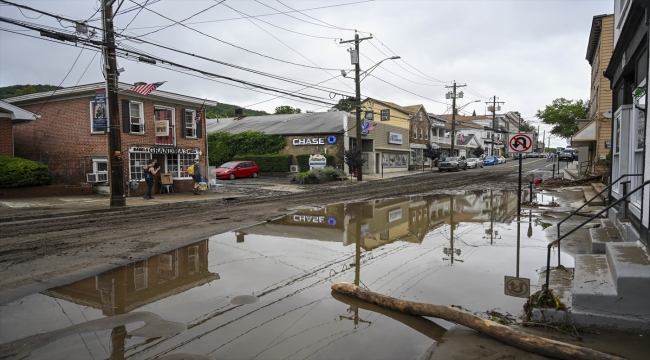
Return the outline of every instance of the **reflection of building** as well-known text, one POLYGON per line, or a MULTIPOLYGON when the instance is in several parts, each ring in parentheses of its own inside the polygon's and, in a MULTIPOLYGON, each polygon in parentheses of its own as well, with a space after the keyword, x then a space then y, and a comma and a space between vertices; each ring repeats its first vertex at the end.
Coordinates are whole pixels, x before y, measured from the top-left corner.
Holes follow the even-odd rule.
POLYGON ((208 271, 208 240, 206 239, 168 252, 156 255, 144 260, 113 269, 89 278, 66 285, 50 289, 43 293, 49 296, 78 304, 102 310, 104 315, 109 316, 126 313, 143 306, 190 289, 219 279, 219 275, 208 271))

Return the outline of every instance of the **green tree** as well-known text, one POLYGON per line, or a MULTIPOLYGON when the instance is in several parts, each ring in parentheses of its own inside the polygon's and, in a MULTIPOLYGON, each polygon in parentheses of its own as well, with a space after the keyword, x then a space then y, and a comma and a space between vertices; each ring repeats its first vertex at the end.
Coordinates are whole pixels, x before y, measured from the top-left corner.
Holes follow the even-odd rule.
POLYGON ((423 150, 423 155, 428 158, 432 160, 434 160, 440 157, 441 153, 440 149, 438 148, 433 148, 431 144, 427 142, 426 147, 427 148, 423 150))
POLYGON ((568 100, 564 98, 554 99, 551 105, 547 105, 544 110, 537 110, 536 117, 540 119, 546 124, 554 126, 550 133, 563 138, 568 138, 578 131, 578 126, 576 120, 586 118, 588 110, 588 102, 581 100, 568 100))
POLYGON ((36 88, 30 85, 26 87, 25 87, 22 89, 16 91, 14 95, 17 96, 35 93, 37 92, 36 88))
POLYGON ((275 108, 275 114, 299 114, 301 113, 301 109, 299 108, 294 108, 290 106, 284 105, 283 106, 279 106, 275 108))
POLYGON ((340 111, 351 111, 354 107, 355 103, 351 101, 347 98, 344 98, 339 100, 339 102, 333 107, 340 111))
POLYGON ((355 147, 349 150, 344 150, 344 162, 350 167, 351 171, 361 167, 365 164, 366 160, 363 156, 361 147, 355 147))
POLYGON ((482 146, 479 145, 479 146, 472 151, 472 153, 475 157, 480 158, 484 153, 485 152, 482 146))
POLYGON ((526 132, 530 133, 533 132, 537 132, 537 128, 531 124, 527 121, 522 119, 519 127, 521 132, 526 132))

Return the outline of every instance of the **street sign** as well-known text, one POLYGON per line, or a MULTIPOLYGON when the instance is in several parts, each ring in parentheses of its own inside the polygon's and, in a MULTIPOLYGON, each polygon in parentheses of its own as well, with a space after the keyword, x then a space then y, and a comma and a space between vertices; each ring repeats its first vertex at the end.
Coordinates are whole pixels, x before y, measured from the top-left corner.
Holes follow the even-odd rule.
POLYGON ((533 133, 523 133, 521 134, 517 134, 511 135, 508 143, 510 150, 516 153, 528 153, 532 152, 533 146, 534 145, 533 140, 533 133))
POLYGON ((504 293, 509 296, 526 298, 530 296, 530 279, 513 277, 509 276, 505 276, 504 285, 504 293))

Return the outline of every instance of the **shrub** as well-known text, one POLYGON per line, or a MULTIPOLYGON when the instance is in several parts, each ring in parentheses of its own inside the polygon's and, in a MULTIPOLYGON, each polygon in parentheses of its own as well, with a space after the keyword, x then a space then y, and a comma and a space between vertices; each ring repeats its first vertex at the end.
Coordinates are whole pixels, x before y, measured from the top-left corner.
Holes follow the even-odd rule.
POLYGON ((262 132, 247 131, 237 134, 232 134, 225 132, 208 134, 208 149, 210 165, 217 166, 234 159, 234 155, 241 154, 259 155, 270 154, 276 154, 285 147, 286 141, 284 137, 280 135, 267 135, 262 132))
POLYGON ((277 154, 255 155, 247 154, 249 155, 237 155, 233 156, 232 160, 248 160, 256 162, 261 172, 285 172, 289 171, 292 159, 292 155, 288 154, 277 154))
POLYGON ((0 187, 21 187, 36 186, 51 185, 53 180, 48 167, 41 163, 21 158, 4 156, 0 156, 0 187))
POLYGON ((291 177, 291 183, 303 184, 306 182, 313 182, 321 183, 327 179, 332 179, 338 176, 345 176, 344 172, 338 169, 331 167, 327 167, 320 169, 314 169, 309 171, 296 173, 291 177))

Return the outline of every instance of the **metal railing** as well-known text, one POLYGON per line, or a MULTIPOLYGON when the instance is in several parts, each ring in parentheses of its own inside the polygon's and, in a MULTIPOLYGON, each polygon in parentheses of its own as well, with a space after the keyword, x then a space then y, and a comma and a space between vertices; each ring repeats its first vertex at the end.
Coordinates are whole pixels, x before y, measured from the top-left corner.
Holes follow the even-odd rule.
MULTIPOLYGON (((558 239, 556 239, 558 251, 558 266, 560 266, 560 246, 561 240, 565 238, 586 224, 595 219, 613 207, 624 201, 625 205, 623 210, 623 214, 627 214, 627 198, 650 183, 650 179, 643 183, 628 193, 627 190, 627 186, 625 186, 623 196, 616 201, 597 213, 574 228, 570 231, 560 237, 559 234, 559 226, 561 223, 558 224, 558 239)), ((554 243, 550 243, 547 247, 547 256, 546 273, 545 290, 549 289, 550 266, 551 250, 554 243)), ((574 212, 562 221, 563 222, 574 214, 585 205, 594 199, 621 179, 628 176, 641 176, 638 174, 628 174, 622 176, 600 193, 586 203, 580 208, 574 212)))

